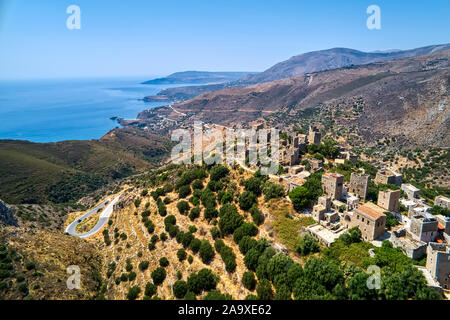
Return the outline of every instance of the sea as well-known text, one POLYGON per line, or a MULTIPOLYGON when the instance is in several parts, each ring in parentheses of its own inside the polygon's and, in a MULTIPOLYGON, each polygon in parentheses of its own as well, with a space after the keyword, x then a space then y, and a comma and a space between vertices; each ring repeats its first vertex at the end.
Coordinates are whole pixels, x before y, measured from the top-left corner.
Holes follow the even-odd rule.
POLYGON ((128 119, 135 119, 138 113, 146 109, 168 104, 168 102, 144 102, 143 97, 156 94, 162 89, 181 85, 144 85, 140 83, 155 77, 141 78, 63 79, 53 80, 24 80, 0 81, 0 139, 25 140, 35 142, 55 142, 67 140, 87 140, 100 138, 113 128, 121 126, 110 118, 117 117, 128 119))

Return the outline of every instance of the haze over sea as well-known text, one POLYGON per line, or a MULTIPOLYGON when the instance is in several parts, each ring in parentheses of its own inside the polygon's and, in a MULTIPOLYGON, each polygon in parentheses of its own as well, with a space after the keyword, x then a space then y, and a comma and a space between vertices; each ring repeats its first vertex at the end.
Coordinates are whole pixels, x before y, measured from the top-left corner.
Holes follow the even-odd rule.
POLYGON ((0 139, 9 139, 26 140, 34 142, 55 142, 65 140, 79 140, 98 139, 112 129, 118 126, 117 122, 110 119, 112 117, 119 117, 127 119, 134 119, 141 110, 166 104, 168 102, 145 102, 141 99, 148 95, 154 95, 164 88, 171 87, 170 85, 143 85, 139 84, 154 77, 149 77, 144 79, 129 78, 77 79, 0 81, 0 139))

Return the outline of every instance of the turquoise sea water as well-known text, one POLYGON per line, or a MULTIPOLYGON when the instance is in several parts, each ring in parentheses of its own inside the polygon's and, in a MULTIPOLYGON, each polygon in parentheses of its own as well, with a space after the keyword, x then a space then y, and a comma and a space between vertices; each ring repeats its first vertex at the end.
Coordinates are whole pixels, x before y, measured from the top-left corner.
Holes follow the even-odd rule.
POLYGON ((163 102, 149 103, 141 100, 144 96, 153 95, 170 85, 141 85, 140 83, 152 77, 143 79, 95 79, 4 81, 0 81, 0 139, 11 139, 26 140, 36 142, 53 142, 65 140, 75 140, 98 139, 112 129, 118 126, 117 122, 110 120, 114 116, 133 120, 141 110, 167 104, 163 102))

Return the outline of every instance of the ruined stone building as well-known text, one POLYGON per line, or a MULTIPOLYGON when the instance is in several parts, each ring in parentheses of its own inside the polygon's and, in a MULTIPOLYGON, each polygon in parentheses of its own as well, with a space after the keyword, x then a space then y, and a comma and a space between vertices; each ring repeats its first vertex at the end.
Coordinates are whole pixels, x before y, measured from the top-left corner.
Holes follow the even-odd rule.
POLYGON ((320 196, 318 200, 318 204, 313 207, 312 215, 314 220, 317 222, 321 221, 319 220, 324 220, 325 214, 326 212, 330 211, 331 207, 331 198, 326 196, 320 196))
POLYGON ((435 198, 435 200, 434 204, 441 207, 448 209, 450 209, 450 198, 448 198, 444 196, 440 195, 435 198))
POLYGON ((411 234, 405 227, 401 229, 392 231, 390 239, 394 247, 398 247, 402 249, 406 256, 410 257, 409 258, 418 260, 425 256, 427 248, 427 243, 414 239, 411 234))
POLYGON ((416 215, 411 218, 410 226, 410 230, 412 237, 416 240, 422 241, 427 243, 435 241, 435 240, 438 235, 438 222, 436 218, 431 215, 427 214, 428 215, 416 215))
POLYGON ((369 175, 355 173, 351 173, 350 182, 350 184, 348 192, 358 196, 363 202, 366 198, 368 193, 369 183, 369 175))
POLYGON ((427 271, 431 274, 432 278, 440 284, 442 288, 447 290, 450 289, 450 244, 429 243, 427 250, 427 258, 426 267, 427 271))
POLYGON ((344 176, 340 174, 332 173, 325 173, 322 177, 322 186, 324 194, 328 195, 333 200, 337 200, 341 199, 342 195, 344 179, 344 176))
POLYGON ((410 184, 403 184, 402 183, 401 188, 406 194, 408 198, 408 199, 412 200, 421 198, 419 196, 420 190, 412 185, 410 184))
POLYGON ((389 169, 382 169, 377 172, 374 182, 376 184, 393 184, 399 186, 401 186, 402 182, 402 178, 401 174, 399 174, 389 169))
POLYGON ((320 130, 316 127, 314 126, 310 126, 308 136, 308 143, 311 144, 315 144, 320 145, 321 141, 321 135, 320 130))
POLYGON ((398 212, 399 208, 400 190, 387 190, 385 191, 381 191, 379 192, 378 201, 378 206, 390 212, 398 212))
POLYGON ((322 160, 313 158, 314 159, 308 159, 308 163, 310 164, 311 170, 316 172, 322 169, 323 165, 323 161, 322 160))

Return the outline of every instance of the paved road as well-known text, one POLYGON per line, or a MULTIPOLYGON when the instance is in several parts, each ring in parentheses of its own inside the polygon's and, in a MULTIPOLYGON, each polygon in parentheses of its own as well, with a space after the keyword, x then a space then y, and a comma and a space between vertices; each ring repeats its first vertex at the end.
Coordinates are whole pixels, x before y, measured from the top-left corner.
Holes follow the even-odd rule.
POLYGON ((88 212, 81 217, 77 219, 68 226, 65 231, 68 234, 82 238, 87 238, 95 234, 102 229, 104 225, 108 222, 109 218, 113 212, 113 207, 118 201, 121 195, 119 195, 113 200, 109 199, 102 203, 98 206, 88 212), (102 209, 105 208, 101 213, 98 221, 96 225, 89 231, 83 234, 77 234, 76 228, 79 224, 92 215, 96 213, 100 209, 102 209))

